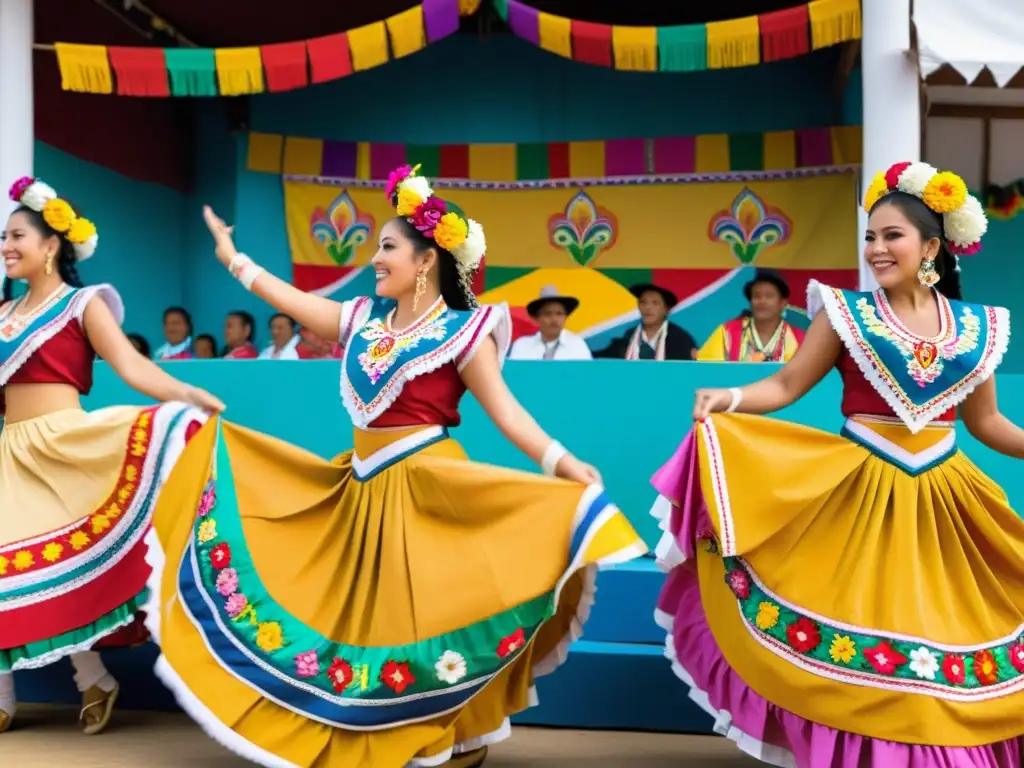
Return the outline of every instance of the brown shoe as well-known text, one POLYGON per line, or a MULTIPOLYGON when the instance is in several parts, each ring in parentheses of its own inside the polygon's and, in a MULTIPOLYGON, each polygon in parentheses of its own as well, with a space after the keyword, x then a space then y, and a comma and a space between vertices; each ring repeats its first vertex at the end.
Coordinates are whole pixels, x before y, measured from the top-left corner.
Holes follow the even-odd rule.
POLYGON ((13 718, 7 713, 3 711, 0 711, 0 734, 6 732, 11 726, 13 722, 13 718))
POLYGON ((489 750, 486 746, 475 750, 456 755, 448 762, 444 764, 445 768, 478 768, 484 764, 489 750))
POLYGON ((79 722, 82 732, 86 735, 96 735, 102 733, 110 723, 114 706, 119 693, 119 685, 115 684, 113 691, 107 692, 95 686, 83 694, 83 706, 80 713, 79 722))

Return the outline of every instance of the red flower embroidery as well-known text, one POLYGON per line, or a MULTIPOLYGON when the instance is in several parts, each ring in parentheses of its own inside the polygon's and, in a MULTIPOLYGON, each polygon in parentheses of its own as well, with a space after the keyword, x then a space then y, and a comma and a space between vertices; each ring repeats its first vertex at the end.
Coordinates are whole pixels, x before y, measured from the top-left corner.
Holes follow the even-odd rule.
POLYGON ((897 668, 908 661, 906 657, 891 647, 887 641, 881 641, 876 646, 864 648, 864 656, 875 670, 880 674, 893 675, 897 668))
POLYGON ((409 664, 404 662, 387 661, 384 666, 381 673, 381 680, 398 695, 404 692, 408 687, 417 681, 410 671, 409 664))
POLYGON ((948 682, 955 685, 964 684, 966 676, 965 664, 962 656, 955 654, 947 654, 942 661, 942 670, 948 682))
POLYGON ((1024 672, 1024 643, 1019 642, 1014 644, 1009 648, 1008 653, 1011 662, 1014 668, 1019 672, 1024 672))
POLYGON ((805 617, 801 617, 796 621, 788 625, 786 629, 787 639, 791 647, 801 653, 810 653, 822 642, 818 626, 811 620, 805 617))
POLYGON ((351 683, 353 679, 353 671, 350 663, 340 658, 335 658, 328 669, 328 676, 334 689, 338 693, 342 693, 351 683))
POLYGON ((227 543, 222 542, 211 549, 209 555, 211 564, 214 568, 219 570, 230 566, 232 557, 230 548, 227 543))
POLYGON ((974 653, 973 660, 973 667, 975 675, 983 685, 990 685, 996 683, 998 679, 999 670, 998 665, 991 651, 985 650, 974 653))
POLYGON ((741 569, 737 569, 729 572, 726 576, 726 582, 739 600, 746 600, 750 595, 750 579, 747 573, 741 569))
POLYGON ((524 629, 520 628, 514 632, 501 640, 497 649, 497 654, 499 658, 505 658, 522 648, 526 644, 524 629))

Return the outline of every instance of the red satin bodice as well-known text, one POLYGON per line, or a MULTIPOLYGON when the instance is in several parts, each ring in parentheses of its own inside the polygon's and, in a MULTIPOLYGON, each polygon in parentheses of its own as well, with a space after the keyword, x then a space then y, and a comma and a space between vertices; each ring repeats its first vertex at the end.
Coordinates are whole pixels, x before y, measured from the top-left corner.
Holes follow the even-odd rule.
POLYGON ((450 362, 431 372, 423 374, 405 383, 401 393, 395 402, 371 424, 371 428, 399 427, 419 425, 435 425, 453 427, 460 425, 459 402, 467 390, 454 362, 450 362))
MULTIPOLYGON (((841 409, 844 416, 849 417, 857 414, 892 417, 896 416, 895 412, 869 383, 848 351, 844 347, 836 366, 843 380, 843 391, 841 409)), ((952 408, 938 417, 935 421, 954 421, 956 417, 956 409, 952 408)))
MULTIPOLYGON (((33 352, 27 361, 11 375, 8 384, 59 383, 74 386, 83 396, 90 392, 93 382, 93 366, 96 355, 86 336, 79 320, 71 319, 64 328, 33 352)), ((2 389, 0 389, 0 413, 6 411, 2 389)))

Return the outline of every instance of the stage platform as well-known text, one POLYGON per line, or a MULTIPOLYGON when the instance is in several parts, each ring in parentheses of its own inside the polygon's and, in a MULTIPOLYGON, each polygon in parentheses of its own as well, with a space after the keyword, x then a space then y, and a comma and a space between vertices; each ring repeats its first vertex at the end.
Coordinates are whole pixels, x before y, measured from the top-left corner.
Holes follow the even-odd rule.
MULTIPOLYGON (((567 663, 554 674, 537 681, 540 704, 513 719, 519 724, 597 729, 634 730, 703 734, 711 733, 712 720, 689 700, 687 688, 675 678, 663 654, 664 632, 653 622, 653 609, 664 577, 650 557, 608 569, 599 574, 597 600, 585 629, 585 637, 573 645, 567 663)), ((151 644, 133 649, 103 651, 104 659, 121 684, 120 708, 156 711, 176 711, 173 698, 152 675, 152 667, 157 655, 156 647, 151 644)), ((43 669, 17 673, 18 697, 25 703, 75 704, 80 700, 73 683, 70 664, 65 661, 43 669)))

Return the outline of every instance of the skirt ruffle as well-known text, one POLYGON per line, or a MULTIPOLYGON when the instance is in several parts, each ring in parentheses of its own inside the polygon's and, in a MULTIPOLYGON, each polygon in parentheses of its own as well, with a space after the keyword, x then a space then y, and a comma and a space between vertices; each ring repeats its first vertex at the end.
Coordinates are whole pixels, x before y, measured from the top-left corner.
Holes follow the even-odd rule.
POLYGON ((438 428, 356 434, 356 450, 328 462, 281 442, 223 422, 208 426, 190 445, 166 487, 150 542, 153 602, 146 618, 163 651, 156 672, 209 735, 249 760, 265 766, 314 766, 318 768, 432 766, 504 738, 510 733, 509 716, 535 703, 534 678, 560 666, 581 630, 594 599, 596 568, 644 554, 643 542, 601 489, 468 462, 460 447, 438 428), (213 466, 210 484, 196 485, 196 471, 213 466), (174 511, 189 504, 198 511, 191 519, 174 511))
POLYGON ((149 576, 144 540, 161 487, 188 438, 207 417, 201 412, 183 404, 171 403, 151 408, 119 407, 90 412, 68 410, 5 425, 0 437, 0 672, 40 667, 97 645, 133 644, 139 641, 139 612, 148 598, 145 587, 149 576))
POLYGON ((656 550, 659 565, 669 573, 654 617, 667 632, 666 654, 676 675, 691 688, 691 698, 716 719, 716 731, 735 741, 744 752, 769 764, 799 768, 860 768, 868 764, 896 768, 998 768, 1021 764, 1023 727, 1014 713, 1019 702, 1024 653, 1011 609, 993 612, 960 631, 1006 622, 1005 638, 963 647, 942 636, 915 635, 920 625, 958 628, 946 615, 929 624, 928 611, 950 611, 946 587, 968 592, 989 577, 1013 584, 1021 567, 1005 554, 1015 552, 1024 529, 995 485, 959 454, 913 478, 845 438, 758 417, 715 416, 711 425, 699 424, 652 481, 660 495, 652 511, 665 532, 656 550), (871 600, 889 596, 853 576, 844 582, 834 563, 852 563, 881 572, 880 582, 918 602, 919 611, 877 610, 871 600), (983 552, 988 563, 971 584, 957 573, 959 560, 983 552), (816 461, 781 467, 776 463, 802 456, 783 447, 791 441, 811 442, 816 461), (895 541, 905 549, 901 563, 891 552, 880 562, 876 550, 895 541), (844 588, 830 613, 825 597, 835 578, 844 588), (953 519, 960 537, 928 535, 953 519), (826 521, 837 539, 828 547, 819 528, 826 521), (888 539, 874 548, 866 546, 869 531, 888 539), (819 599, 812 611, 791 598, 819 599), (856 517, 861 527, 852 531, 847 523, 856 517), (902 617, 914 631, 897 626, 902 617), (903 566, 909 579, 896 578, 903 566), (927 579, 914 572, 923 565, 927 579))

